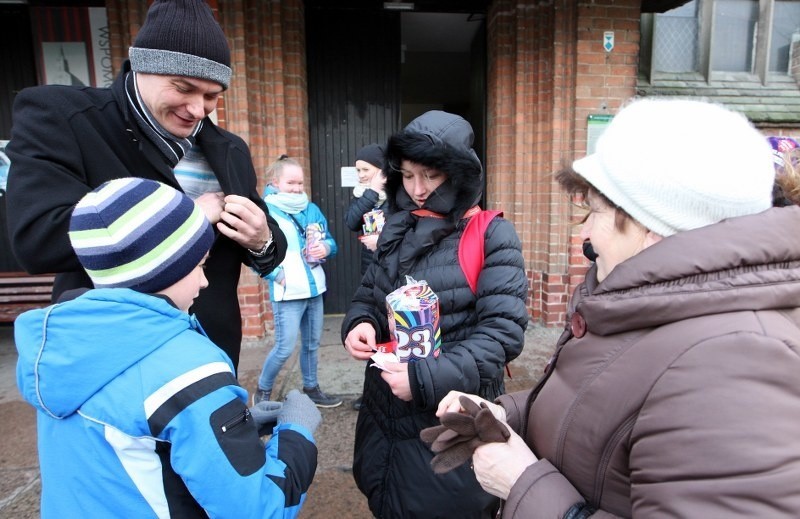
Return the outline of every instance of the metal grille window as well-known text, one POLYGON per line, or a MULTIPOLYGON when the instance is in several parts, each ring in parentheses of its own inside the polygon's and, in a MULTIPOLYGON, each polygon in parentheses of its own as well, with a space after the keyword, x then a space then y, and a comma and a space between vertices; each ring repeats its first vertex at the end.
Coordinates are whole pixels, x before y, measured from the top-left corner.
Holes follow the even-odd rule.
POLYGON ((707 79, 714 73, 743 73, 757 75, 764 84, 768 73, 789 74, 792 41, 800 40, 800 0, 692 0, 663 14, 642 14, 642 47, 641 72, 653 79, 677 74, 698 73, 707 79))
POLYGON ((711 47, 711 67, 714 71, 737 72, 753 72, 754 54, 754 43, 758 18, 758 1, 752 0, 718 0, 714 2, 711 47))
POLYGON ((656 71, 677 73, 684 72, 693 72, 697 70, 698 21, 695 0, 684 5, 662 14, 655 15, 655 20, 653 26, 653 67, 656 71))
POLYGON ((792 42, 800 40, 800 2, 793 0, 779 0, 775 2, 773 20, 773 27, 771 43, 769 50, 769 72, 789 73, 789 68, 792 42))
POLYGON ((696 17, 671 16, 657 15, 654 27, 654 38, 657 43, 653 48, 653 65, 656 70, 664 72, 692 72, 697 70, 697 21, 696 17))

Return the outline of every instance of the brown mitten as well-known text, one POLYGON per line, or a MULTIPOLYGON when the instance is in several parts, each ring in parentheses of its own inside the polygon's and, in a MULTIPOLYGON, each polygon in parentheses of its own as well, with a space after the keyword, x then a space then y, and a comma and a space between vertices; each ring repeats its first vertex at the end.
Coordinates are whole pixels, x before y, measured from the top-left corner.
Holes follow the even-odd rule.
POLYGON ((459 400, 461 407, 469 414, 455 413, 446 413, 441 419, 441 425, 423 429, 420 434, 422 441, 431 446, 431 450, 437 455, 432 459, 431 465, 435 473, 442 474, 450 471, 460 466, 470 459, 476 448, 487 443, 506 441, 511 436, 505 426, 496 419, 489 408, 482 402, 480 406, 467 397, 461 396, 459 400))

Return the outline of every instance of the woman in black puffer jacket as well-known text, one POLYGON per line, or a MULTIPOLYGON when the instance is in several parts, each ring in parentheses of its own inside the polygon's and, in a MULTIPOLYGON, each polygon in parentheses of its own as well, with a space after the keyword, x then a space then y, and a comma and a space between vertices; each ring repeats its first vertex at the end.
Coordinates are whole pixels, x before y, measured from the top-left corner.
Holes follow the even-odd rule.
POLYGON ((386 151, 387 196, 393 213, 383 228, 375 258, 363 278, 342 325, 342 339, 349 353, 358 360, 368 360, 376 344, 390 341, 385 296, 406 283, 406 276, 426 281, 439 298, 442 339, 440 356, 392 366, 400 372, 389 373, 367 366, 362 406, 357 421, 353 470, 356 483, 368 499, 371 511, 377 518, 465 518, 492 517, 500 502, 482 490, 467 464, 443 476, 435 475, 429 466, 433 455, 419 437, 420 430, 439 423, 435 415, 438 402, 451 390, 477 393, 490 401, 504 393, 504 365, 521 354, 528 317, 526 302, 528 290, 520 241, 510 221, 495 217, 484 236, 484 263, 474 295, 457 260, 459 243, 468 219, 463 216, 480 201, 483 183, 481 164, 472 148, 473 128, 460 116, 433 110, 415 119, 400 133, 389 139, 386 151))

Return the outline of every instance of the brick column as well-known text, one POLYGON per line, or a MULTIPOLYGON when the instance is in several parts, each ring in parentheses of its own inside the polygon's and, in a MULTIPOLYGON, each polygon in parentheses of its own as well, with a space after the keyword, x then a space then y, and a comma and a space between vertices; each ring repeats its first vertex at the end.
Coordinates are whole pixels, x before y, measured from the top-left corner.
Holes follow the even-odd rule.
POLYGON ((491 4, 488 15, 488 51, 489 55, 487 129, 487 198, 489 207, 504 209, 506 217, 514 222, 522 242, 530 288, 529 311, 533 320, 549 324, 556 324, 564 319, 567 296, 566 259, 564 217, 565 209, 553 181, 554 161, 571 126, 572 117, 569 111, 571 87, 563 75, 570 70, 569 44, 561 43, 565 36, 563 26, 568 19, 562 9, 532 2, 516 2, 509 0, 496 0, 491 4))
MULTIPOLYGON (((300 0, 267 1, 257 0, 220 0, 220 22, 230 42, 234 76, 230 90, 226 94, 226 116, 219 124, 245 139, 250 148, 259 182, 259 193, 269 181, 266 177, 266 168, 284 152, 306 165, 306 175, 310 174, 307 166, 310 162, 308 146, 309 138, 307 104, 304 3, 300 0)), ((272 329, 272 317, 266 281, 261 280, 248 268, 243 268, 239 291, 244 337, 261 337, 272 329)))
POLYGON ((569 294, 583 278, 587 265, 583 257, 572 207, 554 180, 554 174, 586 152, 586 122, 589 114, 603 113, 605 107, 612 113, 634 92, 637 70, 639 27, 639 2, 606 0, 583 2, 563 0, 547 3, 528 1, 494 0, 488 11, 487 174, 487 206, 503 209, 507 218, 513 221, 522 240, 530 287, 529 311, 533 319, 549 325, 558 325, 564 322, 569 294), (615 31, 616 47, 609 54, 603 48, 603 31, 615 31))
MULTIPOLYGON (((594 114, 616 114, 624 103, 635 96, 638 71, 641 3, 637 0, 604 0, 578 3, 577 10, 575 89, 574 145, 570 160, 584 156, 587 152, 587 116, 594 114), (614 45, 612 51, 606 51, 603 44, 606 31, 614 32, 614 45)), ((570 236, 569 286, 571 291, 582 279, 588 265, 582 254, 582 242, 578 235, 579 227, 574 226, 570 236)), ((573 222, 581 217, 573 215, 573 222)))

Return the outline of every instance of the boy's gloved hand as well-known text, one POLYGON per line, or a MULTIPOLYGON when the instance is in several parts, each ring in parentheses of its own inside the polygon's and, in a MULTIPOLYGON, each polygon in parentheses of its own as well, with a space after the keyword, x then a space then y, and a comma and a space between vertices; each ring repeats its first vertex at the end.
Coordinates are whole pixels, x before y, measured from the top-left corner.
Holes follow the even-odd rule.
POLYGON ((283 406, 278 415, 278 424, 285 423, 291 423, 303 426, 313 434, 316 429, 322 420, 322 416, 316 406, 307 395, 301 393, 297 390, 292 390, 286 396, 283 406))
POLYGON ((249 409, 251 416, 254 421, 259 432, 259 436, 269 435, 277 423, 279 413, 284 405, 280 402, 270 401, 265 401, 260 402, 249 409))

